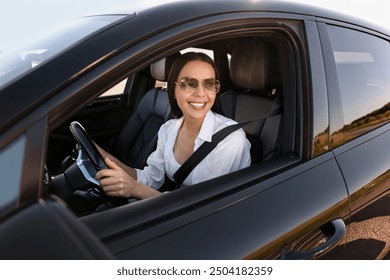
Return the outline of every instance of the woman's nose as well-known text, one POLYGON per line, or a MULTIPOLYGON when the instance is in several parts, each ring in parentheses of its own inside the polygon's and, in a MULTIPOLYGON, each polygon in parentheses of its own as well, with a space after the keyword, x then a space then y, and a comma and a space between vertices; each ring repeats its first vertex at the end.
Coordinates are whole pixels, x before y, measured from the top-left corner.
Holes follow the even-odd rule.
POLYGON ((193 93, 194 96, 203 96, 207 93, 206 92, 202 85, 199 85, 193 93))

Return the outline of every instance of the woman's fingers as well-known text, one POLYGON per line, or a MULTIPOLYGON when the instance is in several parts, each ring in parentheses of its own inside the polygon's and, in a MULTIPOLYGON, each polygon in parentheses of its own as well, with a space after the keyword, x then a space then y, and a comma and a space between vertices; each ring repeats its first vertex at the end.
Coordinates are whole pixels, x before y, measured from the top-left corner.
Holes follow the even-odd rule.
POLYGON ((103 186, 109 186, 109 185, 114 183, 113 180, 114 177, 110 177, 106 176, 107 177, 102 177, 100 180, 100 184, 103 186))
POLYGON ((110 177, 115 176, 118 171, 120 171, 120 167, 113 161, 111 160, 107 157, 106 159, 105 157, 105 162, 107 165, 108 169, 103 169, 97 172, 95 176, 96 179, 100 180, 104 178, 105 177, 110 177))
POLYGON ((99 171, 98 171, 95 176, 96 179, 99 180, 100 180, 106 177, 110 177, 115 176, 115 171, 111 169, 103 169, 99 171))
POLYGON ((108 169, 103 169, 98 172, 95 177, 99 180, 104 192, 110 196, 115 196, 119 197, 129 195, 128 192, 126 195, 126 189, 128 189, 128 184, 129 176, 113 161, 108 158, 105 158, 105 162, 107 165, 108 169))
POLYGON ((110 169, 116 170, 120 170, 121 168, 113 161, 107 157, 105 158, 105 162, 110 169))

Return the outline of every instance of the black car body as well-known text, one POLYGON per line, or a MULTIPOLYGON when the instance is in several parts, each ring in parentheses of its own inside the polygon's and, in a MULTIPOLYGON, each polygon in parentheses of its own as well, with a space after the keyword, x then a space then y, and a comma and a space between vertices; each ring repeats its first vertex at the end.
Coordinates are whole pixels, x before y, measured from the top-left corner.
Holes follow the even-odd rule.
MULTIPOLYGON (((390 142, 390 32, 364 21, 334 12, 290 2, 268 1, 178 1, 136 10, 132 8, 105 15, 90 16, 77 20, 48 39, 0 62, 0 177, 0 259, 341 259, 365 259, 388 258, 388 215, 390 151, 387 147, 390 142), (278 125, 267 129, 278 132, 270 152, 246 169, 153 198, 87 214, 76 211, 69 202, 51 189, 52 179, 60 176, 68 166, 63 160, 74 153, 75 141, 69 130, 69 124, 75 120, 83 124, 93 140, 108 150, 117 150, 116 142, 128 119, 134 115, 144 94, 155 87, 156 81, 150 74, 150 65, 177 52, 190 48, 212 53, 221 74, 222 94, 237 89, 229 74, 231 60, 244 59, 237 55, 231 57, 234 47, 247 40, 260 40, 266 44, 273 59, 264 71, 273 71, 272 84, 259 93, 267 98, 278 98, 282 105, 278 125), (111 89, 111 94, 102 94, 111 89)), ((249 108, 236 103, 238 112, 246 112, 246 119, 254 116, 249 108)), ((259 74, 247 72, 248 77, 259 74)))

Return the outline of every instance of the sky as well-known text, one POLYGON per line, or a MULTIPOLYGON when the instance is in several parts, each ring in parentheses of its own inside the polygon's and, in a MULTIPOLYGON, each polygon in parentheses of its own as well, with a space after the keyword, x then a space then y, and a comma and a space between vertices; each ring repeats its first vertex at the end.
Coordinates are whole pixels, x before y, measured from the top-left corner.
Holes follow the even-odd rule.
POLYGON ((74 18, 99 13, 100 11, 113 10, 126 4, 126 6, 145 3, 158 3, 162 0, 11 0, 1 6, 0 13, 0 52, 9 50, 26 40, 31 41, 36 34, 43 34, 52 29, 74 18))
MULTIPOLYGON (((54 0, 13 0, 6 3, 0 10, 0 52, 6 52, 21 44, 26 40, 31 41, 36 34, 42 34, 46 31, 71 19, 82 16, 86 14, 97 13, 105 9, 114 9, 126 3, 127 5, 137 3, 157 3, 161 1, 157 0, 54 0)), ((290 1, 304 2, 349 13, 354 16, 361 17, 379 24, 390 28, 390 16, 388 16, 388 11, 384 6, 385 1, 380 0, 292 0, 290 1)), ((262 1, 260 0, 251 0, 254 1, 262 1)))

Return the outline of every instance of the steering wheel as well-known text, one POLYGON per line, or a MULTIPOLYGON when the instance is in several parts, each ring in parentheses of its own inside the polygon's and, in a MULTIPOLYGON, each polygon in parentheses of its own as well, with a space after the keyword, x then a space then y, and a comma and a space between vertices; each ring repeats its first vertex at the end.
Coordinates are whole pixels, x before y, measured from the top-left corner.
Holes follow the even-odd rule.
POLYGON ((105 163, 103 158, 87 133, 80 123, 79 123, 75 121, 70 124, 70 129, 73 135, 78 143, 85 152, 91 163, 96 171, 95 174, 89 174, 95 176, 96 174, 99 170, 108 168, 105 163))
POLYGON ((111 206, 117 206, 127 204, 128 200, 125 198, 120 198, 107 196, 104 192, 101 186, 99 181, 95 179, 96 174, 99 170, 108 168, 106 165, 102 156, 82 125, 75 121, 70 124, 70 129, 73 135, 80 146, 79 154, 77 158, 76 162, 79 168, 83 174, 86 180, 87 180, 94 184, 94 189, 95 193, 99 195, 100 199, 105 203, 114 204, 111 206))

